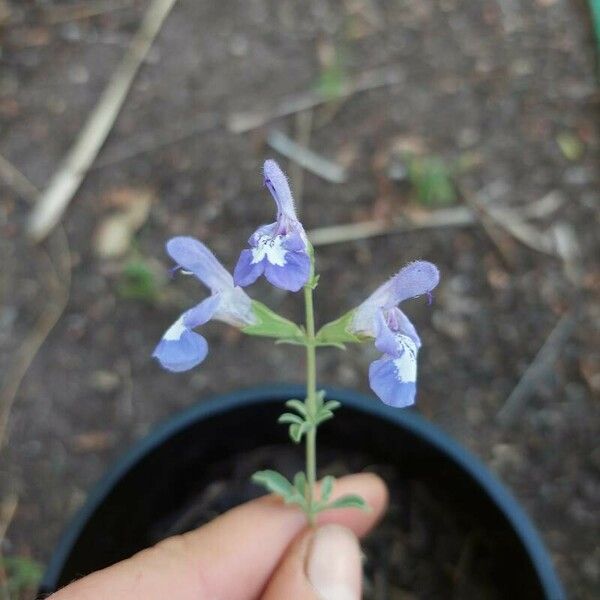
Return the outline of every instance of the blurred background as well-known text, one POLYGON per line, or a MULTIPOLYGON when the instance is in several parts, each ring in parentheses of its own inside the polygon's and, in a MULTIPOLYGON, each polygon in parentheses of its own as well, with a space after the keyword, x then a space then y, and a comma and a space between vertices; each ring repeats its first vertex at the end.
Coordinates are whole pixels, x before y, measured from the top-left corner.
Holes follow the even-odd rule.
MULTIPOLYGON (((263 159, 273 156, 290 175, 301 217, 317 248, 321 283, 315 295, 321 323, 351 308, 408 260, 423 258, 439 264, 443 277, 431 307, 419 300, 405 307, 422 335, 418 410, 475 453, 508 485, 536 523, 572 598, 592 598, 600 586, 600 391, 598 223, 600 139, 597 42, 594 36, 593 6, 575 0, 234 0, 219 3, 194 0, 0 0, 0 453, 0 535, 4 569, 2 585, 27 597, 62 528, 112 461, 166 417, 213 394, 269 382, 304 380, 302 352, 246 337, 219 323, 203 328, 212 350, 202 367, 176 377, 160 369, 150 356, 165 327, 205 293, 192 278, 170 282, 164 242, 179 233, 201 238, 230 269, 257 224, 272 221, 274 204, 262 186, 263 159)), ((319 365, 320 383, 368 391, 367 368, 376 351, 366 346, 345 352, 322 350, 319 365)), ((259 283, 250 293, 287 315, 301 319, 301 299, 259 283)))

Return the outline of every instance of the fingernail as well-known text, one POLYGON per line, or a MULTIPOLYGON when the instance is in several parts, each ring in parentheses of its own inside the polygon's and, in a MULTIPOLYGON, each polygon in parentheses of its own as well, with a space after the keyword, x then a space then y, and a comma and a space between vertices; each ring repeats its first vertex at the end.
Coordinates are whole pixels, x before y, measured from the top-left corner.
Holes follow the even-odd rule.
POLYGON ((350 530, 338 525, 331 524, 320 527, 314 535, 309 550, 306 566, 307 577, 317 593, 320 600, 360 600, 362 576, 361 555, 359 544, 357 538, 350 530))

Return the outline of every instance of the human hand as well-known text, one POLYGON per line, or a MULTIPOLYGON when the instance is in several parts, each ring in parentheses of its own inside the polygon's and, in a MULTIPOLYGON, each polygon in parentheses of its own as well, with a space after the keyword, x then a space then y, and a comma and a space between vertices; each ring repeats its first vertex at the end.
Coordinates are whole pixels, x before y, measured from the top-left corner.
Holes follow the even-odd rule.
POLYGON ((373 528, 383 514, 387 504, 387 490, 382 480, 374 475, 365 473, 341 478, 336 482, 333 498, 350 493, 361 495, 372 509, 369 513, 350 508, 327 511, 319 515, 316 528, 307 530, 305 516, 297 508, 283 505, 276 497, 268 496, 246 503, 224 514, 197 530, 168 539, 121 562, 76 581, 51 596, 49 600, 254 600, 357 600, 361 597, 361 554, 356 536, 363 536, 373 528))

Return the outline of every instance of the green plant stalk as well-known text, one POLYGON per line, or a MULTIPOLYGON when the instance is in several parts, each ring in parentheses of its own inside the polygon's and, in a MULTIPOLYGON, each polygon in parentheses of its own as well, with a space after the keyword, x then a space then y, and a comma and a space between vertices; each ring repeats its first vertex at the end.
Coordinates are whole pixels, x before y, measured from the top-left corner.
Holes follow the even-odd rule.
POLYGON ((314 499, 314 488, 316 481, 316 439, 317 427, 315 423, 318 407, 318 400, 316 390, 316 348, 313 299, 313 279, 312 272, 308 283, 304 288, 306 323, 306 358, 307 392, 305 403, 308 419, 314 423, 306 434, 306 477, 307 481, 306 490, 307 517, 310 525, 314 525, 315 520, 314 499))

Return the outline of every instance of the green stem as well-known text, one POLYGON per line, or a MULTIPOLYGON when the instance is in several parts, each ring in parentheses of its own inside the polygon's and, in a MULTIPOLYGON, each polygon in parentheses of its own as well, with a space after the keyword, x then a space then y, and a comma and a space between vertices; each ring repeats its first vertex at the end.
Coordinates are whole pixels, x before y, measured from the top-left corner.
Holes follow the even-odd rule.
MULTIPOLYGON (((316 387, 316 351, 313 298, 313 279, 312 275, 304 289, 306 323, 306 356, 307 378, 307 393, 305 402, 308 418, 314 423, 318 409, 316 387)), ((314 524, 315 517, 313 492, 316 481, 316 425, 313 425, 306 435, 306 472, 307 484, 306 488, 307 516, 310 525, 314 524)))

